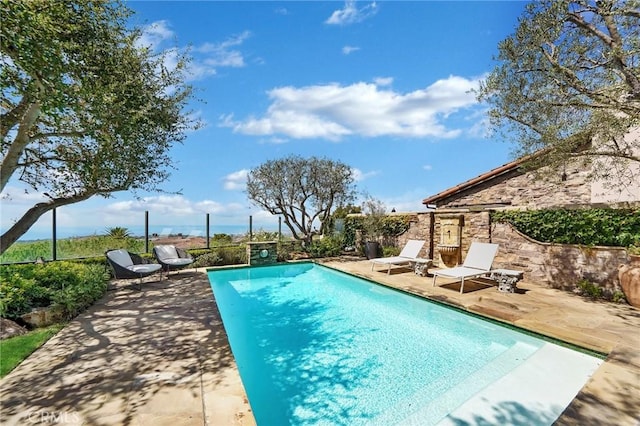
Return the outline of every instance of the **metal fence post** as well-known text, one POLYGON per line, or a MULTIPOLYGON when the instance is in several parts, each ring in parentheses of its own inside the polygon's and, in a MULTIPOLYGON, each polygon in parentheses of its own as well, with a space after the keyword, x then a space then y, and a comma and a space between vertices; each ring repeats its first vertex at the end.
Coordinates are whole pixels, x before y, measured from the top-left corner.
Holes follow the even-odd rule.
POLYGON ((145 210, 145 253, 149 253, 149 212, 145 210))
POLYGON ((278 218, 278 241, 281 241, 282 237, 282 218, 280 215, 278 218))
POLYGON ((252 241, 253 237, 252 217, 250 214, 249 219, 249 241, 252 241))
POLYGON ((209 249, 210 249, 210 214, 208 213, 206 213, 206 248, 209 249))
POLYGON ((56 209, 55 206, 52 210, 52 260, 57 260, 57 224, 56 213, 56 209))

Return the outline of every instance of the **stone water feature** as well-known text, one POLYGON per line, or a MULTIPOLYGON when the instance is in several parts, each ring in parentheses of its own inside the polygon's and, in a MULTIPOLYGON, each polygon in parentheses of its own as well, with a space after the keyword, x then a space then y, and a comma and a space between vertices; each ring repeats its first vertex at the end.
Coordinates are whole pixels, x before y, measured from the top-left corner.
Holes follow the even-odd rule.
POLYGON ((249 265, 253 266, 268 265, 277 263, 277 241, 262 241, 258 242, 247 242, 247 261, 249 265))
POLYGON ((440 242, 437 246, 437 249, 440 255, 441 262, 448 267, 453 267, 460 263, 461 253, 462 229, 464 222, 464 216, 460 215, 453 215, 449 216, 440 216, 440 242))

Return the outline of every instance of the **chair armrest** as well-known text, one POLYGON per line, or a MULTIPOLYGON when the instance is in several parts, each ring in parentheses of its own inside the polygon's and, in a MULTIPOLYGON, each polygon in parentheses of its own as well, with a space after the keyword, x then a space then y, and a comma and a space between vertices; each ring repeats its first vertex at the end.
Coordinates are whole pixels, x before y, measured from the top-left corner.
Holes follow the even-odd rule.
POLYGON ((144 258, 141 256, 137 254, 129 252, 129 254, 132 260, 135 265, 140 264, 148 264, 153 263, 151 260, 144 258))
POLYGON ((176 251, 180 259, 181 258, 185 258, 192 259, 192 256, 185 250, 181 248, 176 247, 176 251))

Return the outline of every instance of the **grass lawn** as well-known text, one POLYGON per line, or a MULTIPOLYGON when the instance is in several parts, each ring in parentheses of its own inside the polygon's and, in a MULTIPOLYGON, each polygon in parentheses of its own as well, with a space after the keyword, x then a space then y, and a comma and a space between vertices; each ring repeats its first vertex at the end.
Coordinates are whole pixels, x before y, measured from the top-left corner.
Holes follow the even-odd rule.
POLYGON ((0 378, 4 377, 27 357, 50 338, 63 328, 64 324, 51 325, 51 326, 34 330, 24 335, 14 337, 0 341, 0 378))

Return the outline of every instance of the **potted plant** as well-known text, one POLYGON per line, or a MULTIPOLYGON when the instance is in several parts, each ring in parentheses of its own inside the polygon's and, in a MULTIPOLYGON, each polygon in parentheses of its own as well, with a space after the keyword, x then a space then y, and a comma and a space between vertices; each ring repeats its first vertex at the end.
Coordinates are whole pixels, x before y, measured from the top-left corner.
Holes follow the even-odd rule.
POLYGON ((640 241, 637 241, 626 249, 629 257, 629 262, 619 266, 619 281, 626 299, 633 306, 640 308, 640 241))
POLYGON ((363 219, 362 227, 365 256, 369 259, 379 257, 380 249, 380 239, 383 235, 383 219, 386 214, 386 210, 384 204, 380 201, 370 197, 363 203, 363 211, 365 215, 363 219))

